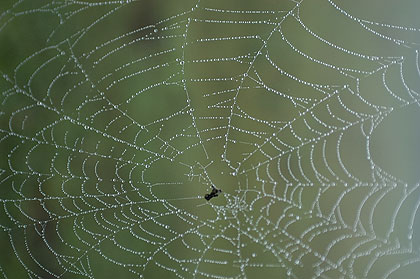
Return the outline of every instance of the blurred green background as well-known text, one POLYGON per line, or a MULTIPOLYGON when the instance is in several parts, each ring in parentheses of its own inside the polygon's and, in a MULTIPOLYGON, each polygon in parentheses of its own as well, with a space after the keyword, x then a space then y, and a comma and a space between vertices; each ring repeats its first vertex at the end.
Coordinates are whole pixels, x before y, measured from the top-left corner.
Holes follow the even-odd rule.
POLYGON ((420 90, 418 1, 194 1, 23 1, 1 1, 0 8, 0 134, 0 274, 5 278, 257 278, 412 278, 419 272, 420 195, 418 166, 420 162, 419 96, 420 90), (223 192, 208 202, 203 198, 215 187, 223 192))

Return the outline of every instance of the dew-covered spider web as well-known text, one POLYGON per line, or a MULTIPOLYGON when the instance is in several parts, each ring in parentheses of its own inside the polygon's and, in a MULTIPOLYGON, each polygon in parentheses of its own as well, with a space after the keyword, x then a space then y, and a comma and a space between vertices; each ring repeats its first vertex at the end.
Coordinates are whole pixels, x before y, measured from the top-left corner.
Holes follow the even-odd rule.
POLYGON ((67 0, 1 0, 0 12, 0 278, 381 278, 415 278, 420 271, 420 65, 420 1, 385 1, 306 0, 302 1, 152 0, 135 1, 67 0))

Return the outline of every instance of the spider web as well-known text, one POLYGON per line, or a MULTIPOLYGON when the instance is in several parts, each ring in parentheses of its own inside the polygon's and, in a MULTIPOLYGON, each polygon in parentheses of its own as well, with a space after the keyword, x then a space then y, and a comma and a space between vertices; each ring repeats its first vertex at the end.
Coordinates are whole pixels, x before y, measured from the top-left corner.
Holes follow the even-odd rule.
POLYGON ((420 8, 413 0, 394 3, 327 1, 45 1, 4 1, 0 10, 1 97, 0 233, 1 237, 0 274, 5 278, 255 278, 412 278, 419 272, 420 196, 418 168, 420 135, 418 127, 420 82, 419 53, 420 25, 414 12, 420 8), (203 197, 215 188, 223 191, 207 202, 203 197))

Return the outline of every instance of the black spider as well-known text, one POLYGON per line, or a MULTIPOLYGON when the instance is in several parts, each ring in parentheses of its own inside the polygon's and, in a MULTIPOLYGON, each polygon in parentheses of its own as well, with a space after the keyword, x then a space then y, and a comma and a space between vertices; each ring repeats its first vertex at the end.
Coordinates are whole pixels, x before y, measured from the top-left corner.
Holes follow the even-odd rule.
POLYGON ((221 194, 222 190, 220 189, 216 189, 214 186, 211 192, 211 193, 205 195, 204 197, 208 202, 211 198, 216 197, 217 197, 220 192, 221 194))

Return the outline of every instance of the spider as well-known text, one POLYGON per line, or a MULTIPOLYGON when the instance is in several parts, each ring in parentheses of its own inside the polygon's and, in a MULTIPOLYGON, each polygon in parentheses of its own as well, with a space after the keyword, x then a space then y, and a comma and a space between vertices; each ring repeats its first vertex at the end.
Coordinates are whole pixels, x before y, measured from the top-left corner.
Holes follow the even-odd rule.
POLYGON ((205 195, 204 197, 208 202, 211 198, 216 197, 217 197, 220 192, 221 194, 222 190, 220 189, 216 189, 214 186, 211 192, 211 193, 205 195))

